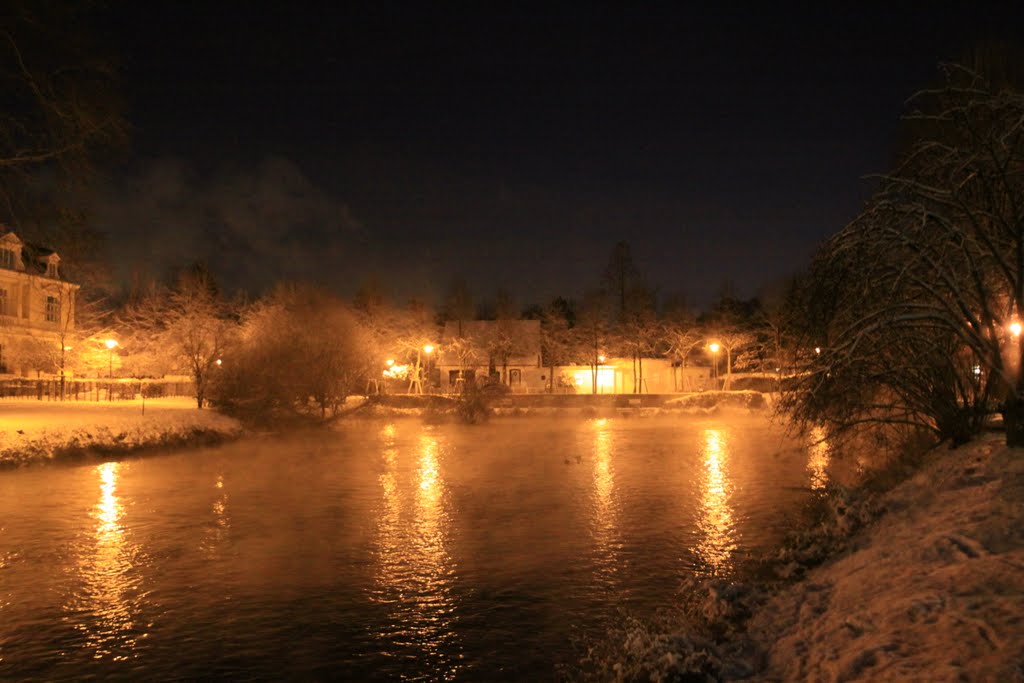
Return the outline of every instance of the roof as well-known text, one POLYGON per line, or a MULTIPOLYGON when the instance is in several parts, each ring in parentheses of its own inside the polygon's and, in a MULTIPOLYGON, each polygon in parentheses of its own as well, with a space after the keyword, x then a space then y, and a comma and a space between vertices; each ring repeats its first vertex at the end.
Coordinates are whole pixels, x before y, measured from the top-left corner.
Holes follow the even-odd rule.
POLYGON ((60 258, 56 251, 48 247, 33 243, 25 242, 14 231, 8 231, 0 235, 0 242, 5 243, 8 248, 21 248, 21 260, 25 272, 35 275, 46 276, 48 263, 59 263, 60 258))

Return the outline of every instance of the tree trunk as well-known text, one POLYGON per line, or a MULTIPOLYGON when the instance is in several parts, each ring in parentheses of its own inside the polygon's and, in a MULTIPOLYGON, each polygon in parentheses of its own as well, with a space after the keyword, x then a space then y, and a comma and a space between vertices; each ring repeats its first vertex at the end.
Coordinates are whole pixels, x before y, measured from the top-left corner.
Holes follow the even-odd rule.
POLYGON ((197 372, 194 378, 196 389, 197 408, 201 409, 203 408, 205 393, 204 379, 202 375, 197 372))
POLYGON ((637 361, 637 354, 635 350, 633 351, 632 358, 633 392, 634 394, 638 393, 637 361))
POLYGON ((1020 447, 1024 446, 1024 397, 1020 393, 1016 393, 1008 398, 1004 405, 1002 410, 1004 425, 1006 433, 1006 445, 1012 447, 1020 447))

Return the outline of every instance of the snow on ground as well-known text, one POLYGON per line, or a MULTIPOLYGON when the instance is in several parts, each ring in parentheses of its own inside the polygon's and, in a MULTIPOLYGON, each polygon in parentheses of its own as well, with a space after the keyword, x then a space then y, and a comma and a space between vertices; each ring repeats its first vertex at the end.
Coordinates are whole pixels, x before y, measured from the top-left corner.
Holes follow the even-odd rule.
POLYGON ((38 460, 46 460, 91 450, 111 452, 124 452, 148 446, 176 445, 204 439, 232 437, 241 433, 241 426, 233 419, 208 409, 197 410, 194 399, 175 397, 146 400, 144 413, 142 400, 109 402, 71 401, 41 401, 26 399, 0 400, 0 465, 21 464, 38 460))
POLYGON ((932 463, 884 496, 885 515, 854 540, 854 551, 809 573, 805 580, 778 595, 752 619, 749 633, 768 650, 767 670, 758 677, 763 680, 803 681, 905 680, 928 681, 1024 681, 1024 449, 1009 449, 993 438, 952 451, 935 451, 932 463))

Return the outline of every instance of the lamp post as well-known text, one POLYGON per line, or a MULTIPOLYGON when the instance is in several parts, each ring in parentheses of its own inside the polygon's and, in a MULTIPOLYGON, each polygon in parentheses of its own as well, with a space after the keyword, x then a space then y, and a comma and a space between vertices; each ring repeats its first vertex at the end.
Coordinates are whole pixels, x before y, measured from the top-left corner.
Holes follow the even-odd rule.
POLYGON ((433 345, 428 343, 423 346, 423 351, 426 356, 423 371, 424 375, 427 380, 428 388, 430 385, 429 381, 430 377, 430 358, 435 348, 433 345))
POLYGON ((715 381, 716 390, 717 388, 718 373, 717 358, 717 354, 721 347, 717 342, 711 342, 708 347, 712 354, 713 362, 713 378, 715 381))
POLYGON ((108 379, 112 379, 112 355, 113 349, 119 345, 117 341, 113 339, 108 339, 104 342, 108 350, 108 379))
POLYGON ((113 339, 108 339, 104 342, 108 350, 108 401, 112 401, 112 357, 113 349, 118 346, 118 342, 113 339))

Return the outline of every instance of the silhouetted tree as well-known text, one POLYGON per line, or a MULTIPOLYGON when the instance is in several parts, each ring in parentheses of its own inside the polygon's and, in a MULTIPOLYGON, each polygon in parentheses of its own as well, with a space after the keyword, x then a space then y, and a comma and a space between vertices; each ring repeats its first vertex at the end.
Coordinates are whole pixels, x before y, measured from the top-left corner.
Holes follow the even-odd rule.
POLYGON ((879 179, 880 187, 864 212, 821 249, 805 285, 802 307, 817 325, 807 336, 822 352, 802 354, 807 361, 802 380, 783 402, 800 420, 825 422, 836 433, 864 424, 904 424, 930 430, 940 437, 962 442, 980 429, 991 397, 1002 396, 1008 444, 1024 444, 1024 347, 1011 328, 1024 309, 1024 171, 1024 94, 1007 84, 996 85, 978 73, 959 66, 947 66, 944 86, 919 93, 912 101, 914 110, 909 117, 918 136, 896 169, 879 179))

